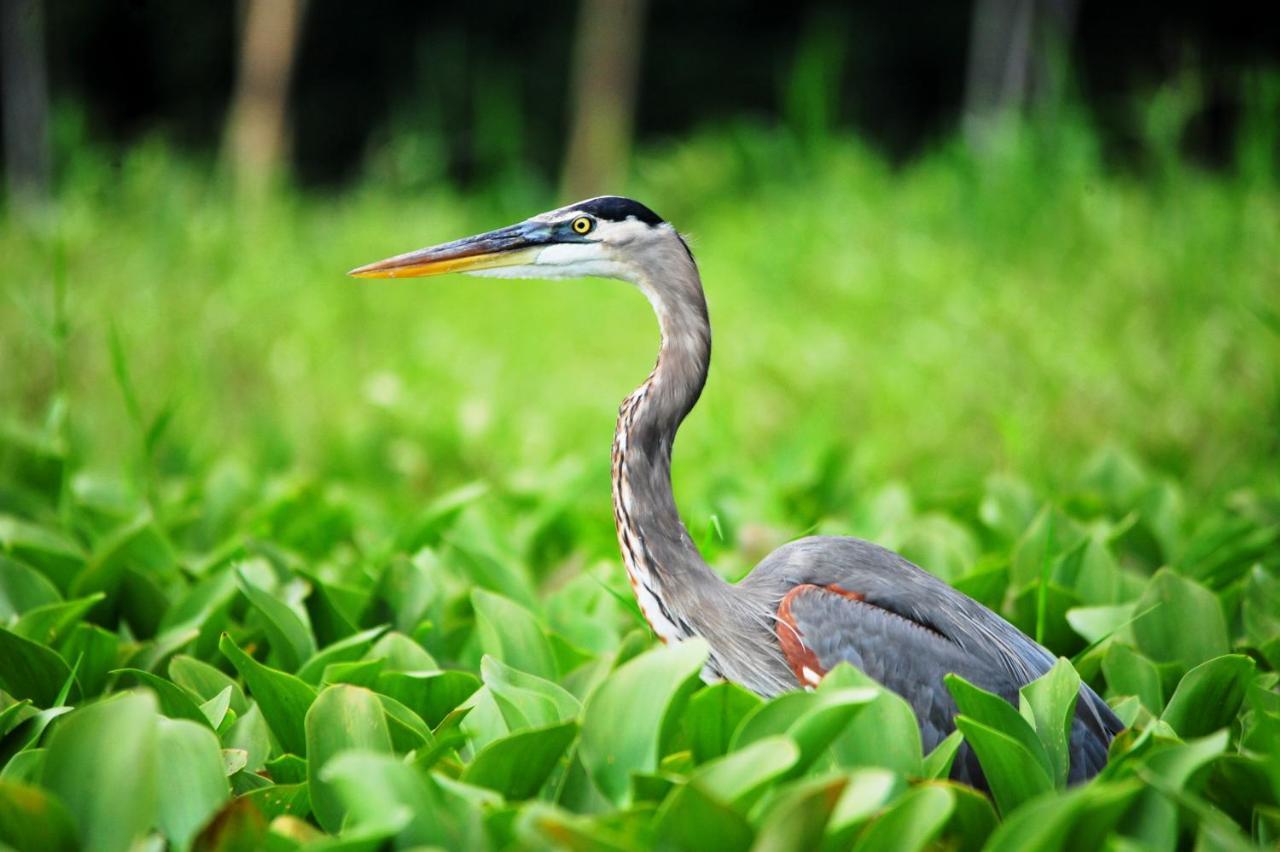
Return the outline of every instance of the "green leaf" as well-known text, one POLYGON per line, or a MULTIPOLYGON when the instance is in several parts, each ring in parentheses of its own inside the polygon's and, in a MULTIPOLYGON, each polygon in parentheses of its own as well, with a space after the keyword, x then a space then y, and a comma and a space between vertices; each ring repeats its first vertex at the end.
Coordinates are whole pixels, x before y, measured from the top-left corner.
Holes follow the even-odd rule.
POLYGON ((608 798, 618 804, 625 804, 631 796, 630 774, 635 771, 651 772, 656 769, 669 720, 678 715, 692 690, 708 652, 706 642, 695 639, 648 652, 630 661, 612 673, 589 697, 584 709, 580 756, 596 787, 608 798))
POLYGON ((61 601, 62 597, 53 583, 36 570, 0 554, 0 622, 7 622, 14 617, 32 609, 61 601))
POLYGON ((228 635, 223 634, 218 647, 239 672, 259 708, 268 726, 286 752, 297 754, 306 754, 305 716, 316 696, 315 690, 295 676, 267 667, 244 653, 228 635))
POLYGON ((866 829, 853 848, 857 852, 911 852, 922 849, 941 832, 955 806, 954 795, 947 786, 921 786, 910 791, 896 801, 866 829))
POLYGON ((352 749, 390 753, 392 749, 391 739, 381 704, 375 694, 363 688, 346 685, 335 685, 326 688, 317 696, 306 715, 306 753, 308 757, 308 784, 312 810, 321 826, 331 833, 335 833, 341 828, 348 809, 345 799, 324 779, 323 771, 329 760, 340 752, 352 749))
POLYGON ((726 852, 745 851, 751 848, 753 832, 747 820, 726 804, 702 791, 694 782, 681 786, 665 801, 653 818, 652 831, 655 848, 675 850, 696 850, 712 848, 726 852))
POLYGON ((578 728, 576 722, 570 721, 548 727, 523 730, 490 743, 481 750, 464 770, 461 779, 465 782, 496 791, 512 802, 533 797, 544 784, 577 734, 578 728))
POLYGON ((1231 724, 1243 704, 1246 688, 1253 676, 1256 666, 1252 659, 1244 655, 1232 654, 1209 660, 1193 668, 1182 678, 1161 717, 1167 723, 1184 739, 1206 735, 1231 724))
POLYGON ((1019 691, 1026 707, 1034 728, 1048 758, 1050 774, 1059 790, 1065 788, 1069 770, 1070 756, 1070 736, 1080 685, 1079 676, 1068 660, 1059 658, 1049 672, 1026 685, 1019 691))
POLYGON ((992 834, 984 848, 990 852, 1022 852, 1029 849, 1038 852, 1057 852, 1070 849, 1080 852, 1106 848, 1106 840, 1133 800, 1140 788, 1136 782, 1114 784, 1096 783, 1076 788, 1065 793, 1044 796, 1027 803, 1005 818, 992 834))
POLYGON ((240 749, 246 753, 246 770, 251 773, 261 770, 270 756, 271 744, 268 726, 262 716, 260 708, 255 704, 244 714, 238 717, 223 736, 223 742, 226 747, 240 749))
POLYGON ((0 845, 21 852, 74 852, 78 847, 71 815, 60 801, 43 789, 0 777, 0 845))
POLYGON ((479 680, 468 672, 451 670, 428 672, 381 672, 376 679, 376 690, 398 700, 416 713, 430 726, 435 727, 452 711, 464 702, 479 686, 479 680))
POLYGON ((956 755, 963 742, 963 735, 958 731, 954 731, 945 738, 924 758, 922 776, 929 779, 940 780, 945 778, 949 775, 956 755))
POLYGON ((0 627, 0 658, 5 662, 0 667, 0 688, 18 700, 28 699, 38 706, 47 708, 54 702, 64 684, 71 676, 70 669, 58 654, 44 646, 0 627))
POLYGON ((159 700, 160 712, 173 719, 184 719, 198 723, 208 727, 213 727, 191 695, 173 683, 150 673, 136 669, 125 668, 114 670, 111 674, 124 676, 136 681, 140 685, 150 688, 159 700))
POLYGON ((800 748, 788 737, 779 735, 764 738, 701 765, 690 777, 690 782, 727 804, 748 808, 770 784, 791 771, 801 758, 800 748))
MULTIPOLYGON (((960 713, 1020 744, 1023 750, 1034 759, 1048 778, 1053 779, 1054 766, 1043 744, 1032 727, 1013 706, 999 696, 977 687, 955 674, 947 674, 944 679, 944 683, 954 699, 960 713)), ((982 752, 977 752, 986 772, 986 762, 982 760, 982 752)))
POLYGON ((175 683, 205 701, 211 700, 230 687, 230 707, 238 716, 242 716, 249 710, 249 703, 239 685, 231 677, 209 664, 190 656, 178 654, 171 659, 168 665, 169 678, 175 683))
POLYGON ((1039 747, 1040 755, 1034 754, 1025 743, 1025 737, 1010 736, 1000 730, 983 724, 967 716, 956 716, 956 724, 978 758, 1001 813, 1007 815, 1028 799, 1055 788, 1044 762, 1043 747, 1039 747))
POLYGON ((1116 643, 1111 645, 1102 661, 1103 673, 1112 691, 1120 695, 1136 695, 1151 714, 1159 714, 1164 707, 1162 679, 1159 670, 1149 659, 1125 645, 1116 643))
POLYGON ((735 731, 750 712, 763 703, 759 697, 739 685, 726 681, 701 690, 693 695, 684 716, 684 726, 695 761, 702 763, 724 754, 728 751, 731 739, 735 731))
POLYGON ((436 776, 421 773, 391 756, 367 751, 348 751, 330 761, 323 773, 322 779, 348 813, 350 825, 383 825, 393 822, 400 811, 410 814, 410 819, 400 831, 396 842, 398 847, 435 846, 446 849, 485 849, 484 832, 478 806, 441 784, 436 776))
POLYGON ((1212 658, 1226 654, 1229 649, 1227 629, 1222 609, 1216 596, 1206 588, 1166 568, 1154 575, 1136 605, 1138 615, 1131 627, 1139 649, 1153 661, 1177 663, 1187 669, 1212 658))
POLYGON ((824 852, 834 852, 850 849, 855 837, 866 823, 905 786, 903 779, 895 773, 881 768, 863 768, 854 770, 848 774, 846 784, 830 816, 822 846, 824 852))
POLYGON ((76 678, 84 697, 96 697, 105 689, 110 672, 117 664, 120 642, 116 633, 108 631, 94 624, 82 623, 76 626, 62 648, 63 660, 79 661, 76 678))
POLYGON ((73 578, 80 572, 85 563, 85 555, 74 539, 60 532, 48 529, 10 516, 0 515, 0 550, 8 554, 18 561, 37 569, 49 579, 58 590, 65 593, 71 587, 73 578))
POLYGON ((553 682, 515 669, 490 656, 485 656, 481 662, 481 673, 485 684, 489 689, 508 728, 513 731, 529 727, 543 727, 578 717, 583 707, 575 697, 553 682))
POLYGON ((156 745, 160 778, 156 818, 157 825, 176 850, 186 850, 199 830, 230 796, 230 789, 225 774, 220 745, 217 738, 207 727, 184 720, 160 719, 156 734, 156 745))
POLYGON ((829 776, 802 780, 780 790, 767 803, 758 817, 753 819, 759 826, 754 852, 803 852, 819 848, 825 828, 847 782, 844 776, 829 776))
POLYGON ((360 660, 372 646, 374 641, 386 631, 386 626, 381 626, 359 632, 338 641, 313 654, 297 671, 297 676, 312 686, 318 686, 326 668, 332 664, 360 660))
POLYGON ((381 658, 385 660, 386 669, 390 671, 415 673, 439 671, 440 667, 432 655, 410 637, 392 630, 380 638, 366 655, 367 659, 381 658))
POLYGON ((301 615, 269 591, 256 585, 244 570, 240 569, 236 574, 239 588, 249 601, 263 615, 268 641, 273 653, 287 672, 295 672, 316 653, 315 641, 308 623, 304 621, 301 615))
POLYGON ((156 811, 157 782, 156 769, 158 717, 154 698, 147 692, 131 692, 83 707, 61 720, 50 737, 42 771, 42 784, 65 803, 75 823, 82 848, 94 852, 124 852, 151 827, 156 811))
POLYGON ((905 775, 918 776, 922 773, 923 750, 919 726, 909 703, 849 664, 840 663, 825 675, 817 692, 853 687, 877 689, 877 697, 859 711, 832 746, 837 765, 847 768, 870 766, 884 767, 905 775))
POLYGON ((559 675, 554 652, 545 630, 529 611, 509 599, 481 588, 472 589, 471 597, 476 616, 476 631, 482 651, 519 670, 554 681, 559 675))
POLYGON ((761 705, 744 719, 733 740, 733 748, 737 749, 766 736, 783 733, 795 742, 801 752, 793 773, 798 774, 809 768, 848 726, 858 712, 879 697, 878 690, 866 687, 850 687, 841 689, 829 688, 818 693, 796 692, 782 695, 770 702, 761 705))

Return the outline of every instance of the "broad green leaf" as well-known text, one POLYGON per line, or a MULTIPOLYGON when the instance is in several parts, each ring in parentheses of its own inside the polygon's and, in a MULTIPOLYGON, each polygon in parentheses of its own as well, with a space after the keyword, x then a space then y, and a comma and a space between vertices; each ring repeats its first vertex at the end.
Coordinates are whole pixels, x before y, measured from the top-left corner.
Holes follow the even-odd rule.
POLYGON ((926 778, 940 780, 948 776, 954 763, 954 759, 960 747, 963 743, 963 735, 958 731, 954 731, 945 738, 924 758, 922 775, 926 778))
POLYGON ((349 751, 330 760, 323 773, 323 780, 349 815, 349 823, 354 826, 387 824, 401 808, 412 817, 400 832, 396 844, 402 847, 435 846, 446 849, 484 849, 483 827, 479 810, 472 802, 442 785, 436 776, 422 773, 389 755, 362 751, 349 751))
POLYGON ((1003 814, 1007 815, 1028 799, 1054 788, 1054 783, 1045 766, 1042 746, 1038 756, 1029 750, 1023 736, 1015 737, 995 728, 981 723, 967 716, 956 716, 956 724, 977 756, 997 804, 1003 814))
POLYGON ((199 830, 231 795, 217 738, 207 727, 185 720, 160 719, 156 733, 158 795, 156 824, 175 849, 186 850, 199 830))
POLYGON ((726 852, 750 850, 753 837, 752 828, 745 818, 732 808, 701 790, 695 782, 681 786, 669 796, 653 818, 652 831, 655 848, 677 850, 698 850, 712 848, 726 852))
POLYGON ((213 698, 200 704, 199 709, 216 732, 220 728, 230 711, 231 687, 227 686, 223 691, 213 698))
POLYGON ((670 722, 683 708, 709 651, 702 640, 690 640, 652 651, 635 658, 613 672, 590 696, 585 706, 579 752, 583 763, 597 788, 616 804, 625 804, 631 793, 630 774, 635 771, 652 771, 657 768, 661 747, 670 722))
POLYGON ((250 798, 246 796, 230 800, 200 832, 193 847, 200 852, 244 852, 266 848, 267 822, 262 813, 250 798))
POLYGON ((552 848, 569 852, 640 852, 645 846, 623 827, 605 824, 598 820, 574 814, 559 808, 535 802, 524 808, 517 819, 516 830, 525 847, 532 849, 552 848))
POLYGON ((923 848, 939 834, 949 818, 955 806, 954 795, 947 786, 939 785, 915 788, 898 799, 881 815, 871 823, 859 838, 854 847, 855 852, 914 852, 923 848))
POLYGON ((749 713, 763 702, 759 697, 740 686, 727 681, 704 688, 693 695, 684 716, 684 726, 695 761, 701 763, 725 754, 735 731, 749 713))
POLYGON ((171 659, 167 668, 170 679, 175 683, 205 701, 211 700, 224 690, 230 688, 230 707, 239 716, 243 716, 249 710, 249 703, 239 685, 230 677, 218 669, 202 661, 190 656, 178 654, 171 659))
POLYGON ((745 717, 732 742, 734 750, 773 734, 784 734, 794 741, 801 751, 792 774, 798 774, 809 768, 849 725, 859 711, 879 697, 879 691, 868 687, 850 687, 841 689, 829 688, 818 693, 800 692, 789 693, 761 705, 745 717))
POLYGON ((430 729, 422 718, 403 704, 390 696, 377 694, 385 713, 395 752, 406 752, 432 744, 434 738, 430 729))
POLYGON ((0 515, 0 551, 10 555, 17 561, 35 568, 46 576, 60 592, 66 593, 71 587, 73 579, 82 569, 85 563, 85 554, 75 540, 65 534, 6 515, 0 515))
POLYGON ((764 738, 701 765, 690 775, 690 782, 727 804, 749 807, 764 791, 767 786, 793 769, 801 758, 800 748, 788 737, 779 735, 764 738))
POLYGON ((1136 695, 1151 714, 1159 714, 1164 708, 1162 677, 1154 663, 1126 645, 1117 643, 1111 645, 1102 661, 1103 672, 1112 691, 1121 695, 1136 695))
POLYGON ((81 623, 76 626, 61 649, 64 660, 77 661, 76 680, 84 697, 97 697, 106 687, 110 671, 116 667, 120 644, 118 635, 93 624, 81 623))
POLYGON ((163 533, 156 524, 149 510, 143 510, 135 518, 106 537, 96 548, 93 556, 82 571, 76 576, 71 588, 72 595, 82 596, 97 592, 112 594, 117 591, 127 568, 135 566, 169 580, 174 574, 176 562, 172 549, 163 533))
POLYGON ((63 804, 46 790, 0 777, 0 846, 22 852, 74 852, 78 847, 72 818, 63 804))
POLYGON ((1233 654, 1209 660, 1193 668, 1182 678, 1160 718, 1167 723, 1184 739, 1203 736, 1230 725, 1237 715, 1244 700, 1246 688, 1256 669, 1253 659, 1243 655, 1233 654))
POLYGON ((440 667, 430 653, 408 636, 392 630, 378 640, 366 655, 367 659, 385 659, 385 666, 388 671, 417 673, 438 671, 440 667))
MULTIPOLYGON (((1045 747, 1028 721, 1010 704, 1001 697, 973 685, 956 674, 948 674, 944 679, 944 683, 954 699, 960 713, 976 722, 1018 742, 1026 753, 1031 756, 1050 779, 1054 777, 1054 765, 1045 747)), ((982 752, 977 754, 986 772, 986 761, 982 760, 982 752)))
POLYGON ((259 707, 255 704, 244 714, 238 717, 223 736, 223 744, 228 748, 242 749, 246 754, 246 771, 257 772, 263 767, 270 756, 271 744, 268 726, 264 720, 259 707))
POLYGON ((385 632, 386 628, 381 626, 353 634, 330 645, 313 654, 297 671, 297 677, 313 686, 318 686, 327 666, 336 663, 360 660, 372 646, 374 641, 385 632))
POLYGON ((7 622, 14 617, 35 608, 61 601, 62 596, 52 582, 35 569, 0 554, 0 622, 7 622))
POLYGON ((1136 605, 1135 611, 1140 613, 1131 626, 1139 649, 1153 661, 1176 663, 1188 669, 1214 657, 1226 654, 1229 650, 1227 629, 1221 605, 1213 593, 1194 581, 1165 568, 1154 575, 1136 605))
POLYGON ((938 842, 959 852, 979 852, 1000 822, 991 800, 987 795, 967 785, 953 782, 944 782, 945 788, 951 793, 954 803, 951 815, 938 842))
POLYGON ((156 814, 157 778, 156 771, 158 715, 154 697, 146 692, 132 692, 109 698, 78 710, 61 720, 49 739, 42 772, 42 785, 57 795, 70 811, 83 849, 106 852, 130 850, 135 840, 151 827, 156 814))
POLYGON ((242 651, 229 636, 224 634, 219 644, 220 650, 240 673, 268 726, 286 752, 305 755, 307 740, 304 721, 308 709, 317 696, 314 689, 296 677, 261 664, 242 651))
POLYGON ((471 597, 476 616, 476 632, 483 652, 498 659, 514 668, 546 679, 555 680, 559 675, 554 652, 544 629, 529 611, 509 599, 481 588, 472 589, 471 597))
POLYGON ((823 852, 833 852, 850 849, 855 837, 869 820, 905 786, 903 779, 895 773, 881 768, 861 768, 849 773, 846 784, 830 816, 822 846, 823 852))
POLYGON ((0 627, 0 660, 4 661, 0 668, 0 688, 16 699, 28 699, 38 706, 47 707, 53 703, 64 684, 71 676, 70 670, 61 657, 48 648, 0 627))
POLYGON ((1059 789, 1065 788, 1070 764, 1070 734, 1080 687, 1080 678, 1068 660, 1059 658, 1049 672, 1024 686, 1020 691, 1025 710, 1023 714, 1032 723, 1048 757, 1050 774, 1059 789))
POLYGON ((295 672, 317 652, 310 626, 299 613, 271 592, 256 585, 242 568, 237 573, 238 586, 252 605, 262 614, 271 651, 286 672, 295 672))
POLYGON ((480 685, 479 679, 468 672, 451 670, 428 672, 381 672, 376 679, 376 691, 395 698, 415 712, 430 726, 435 727, 453 710, 464 702, 480 685))
POLYGON ((577 723, 570 721, 548 727, 522 730, 490 743, 477 753, 474 759, 464 769, 461 779, 465 782, 496 791, 510 801, 526 799, 536 795, 577 735, 577 723))
POLYGON ((923 750, 919 726, 912 710, 904 699, 883 687, 848 663, 841 663, 826 674, 818 688, 819 693, 837 689, 856 687, 877 689, 877 697, 860 710, 832 745, 837 765, 845 768, 876 766, 887 768, 905 775, 918 776, 922 773, 923 750))
POLYGON ((753 848, 754 852, 804 852, 819 848, 827 823, 847 783, 847 779, 841 775, 800 780, 778 790, 758 814, 753 813, 753 820, 758 826, 757 840, 753 848))
POLYGON ((1105 847, 1105 840, 1141 788, 1136 782, 1108 784, 1097 783, 1079 787, 1061 794, 1054 793, 1034 799, 1007 816, 991 835, 985 848, 994 852, 1022 852, 1029 849, 1038 852, 1058 852, 1064 850, 1087 852, 1105 847))
POLYGON ((580 702, 572 695, 553 682, 515 669, 490 656, 485 656, 481 662, 481 674, 508 728, 513 731, 528 727, 543 727, 577 717, 582 709, 580 702))
POLYGON ((326 688, 317 696, 306 715, 306 753, 308 757, 308 784, 312 810, 321 826, 331 833, 335 833, 341 828, 348 809, 346 801, 325 779, 323 772, 329 760, 340 752, 354 749, 390 753, 392 749, 391 739, 381 704, 375 694, 363 688, 346 685, 335 685, 326 688))
POLYGON ((257 807, 266 819, 273 820, 281 816, 306 817, 310 812, 310 802, 307 783, 295 783, 293 784, 275 784, 251 791, 243 795, 257 807))
POLYGON ((113 675, 123 676, 151 689, 158 699, 160 712, 173 719, 184 719, 212 727, 208 719, 191 695, 173 683, 150 673, 136 669, 126 668, 113 671, 113 675))

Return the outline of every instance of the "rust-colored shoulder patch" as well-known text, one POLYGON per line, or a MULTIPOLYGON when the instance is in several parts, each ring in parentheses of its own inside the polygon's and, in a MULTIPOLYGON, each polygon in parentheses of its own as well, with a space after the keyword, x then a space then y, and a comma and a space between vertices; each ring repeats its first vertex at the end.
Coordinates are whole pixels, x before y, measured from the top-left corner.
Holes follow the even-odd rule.
POLYGON ((791 589, 782 599, 778 606, 775 630, 781 649, 787 662, 800 684, 810 688, 816 686, 826 672, 821 666, 815 654, 805 642, 791 611, 792 602, 798 595, 813 591, 820 591, 820 587, 810 584, 802 584, 791 589))

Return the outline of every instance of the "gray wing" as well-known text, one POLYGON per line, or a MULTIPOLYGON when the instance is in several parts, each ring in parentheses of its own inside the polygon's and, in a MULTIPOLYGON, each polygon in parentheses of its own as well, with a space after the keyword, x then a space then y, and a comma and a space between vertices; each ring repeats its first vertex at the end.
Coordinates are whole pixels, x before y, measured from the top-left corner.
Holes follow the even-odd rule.
MULTIPOLYGON (((1050 669, 1054 656, 1004 619, 891 551, 858 539, 818 537, 794 542, 772 555, 745 582, 758 589, 772 586, 778 596, 779 637, 793 670, 802 671, 795 646, 788 649, 781 623, 790 622, 823 673, 846 660, 907 700, 918 717, 925 749, 931 749, 954 729, 955 704, 942 681, 951 672, 1017 705, 1019 688, 1050 669)), ((1088 779, 1105 765, 1107 746, 1122 725, 1111 710, 1088 686, 1082 686, 1072 732, 1071 781, 1088 779)), ((957 758, 953 776, 985 787, 980 768, 967 746, 957 758)))

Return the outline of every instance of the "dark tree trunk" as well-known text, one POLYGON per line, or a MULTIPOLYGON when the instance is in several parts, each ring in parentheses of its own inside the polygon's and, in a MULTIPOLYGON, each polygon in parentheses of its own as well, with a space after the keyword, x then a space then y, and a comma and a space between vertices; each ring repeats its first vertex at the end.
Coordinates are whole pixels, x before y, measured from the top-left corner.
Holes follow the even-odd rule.
POLYGON ((3 87, 3 120, 4 156, 8 193, 12 204, 18 208, 40 207, 48 200, 50 181, 50 162, 48 132, 48 93, 45 63, 43 0, 0 0, 0 56, 2 60, 0 83, 3 87))
POLYGON ((634 120, 635 100, 645 7, 645 0, 582 0, 575 39, 569 139, 562 175, 562 192, 567 201, 617 191, 624 175, 629 154, 634 120))

